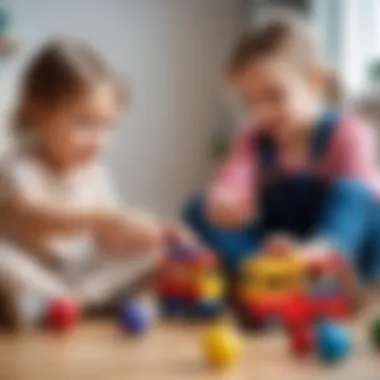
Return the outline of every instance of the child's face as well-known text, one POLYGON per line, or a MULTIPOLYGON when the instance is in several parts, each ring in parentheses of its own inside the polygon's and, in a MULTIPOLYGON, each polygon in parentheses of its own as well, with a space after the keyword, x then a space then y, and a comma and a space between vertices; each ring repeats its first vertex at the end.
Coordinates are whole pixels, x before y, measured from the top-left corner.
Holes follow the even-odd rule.
POLYGON ((302 73, 285 62, 273 59, 262 59, 252 64, 233 77, 233 85, 242 99, 247 108, 249 113, 250 121, 256 126, 277 137, 283 136, 297 126, 303 125, 309 122, 319 107, 320 97, 320 84, 315 73, 302 73))
POLYGON ((80 97, 74 101, 69 101, 53 109, 45 110, 41 113, 40 119, 37 123, 36 130, 38 138, 44 151, 55 164, 63 168, 71 168, 88 164, 97 158, 102 152, 107 142, 112 123, 114 122, 120 108, 116 99, 114 89, 109 86, 104 85, 80 97))

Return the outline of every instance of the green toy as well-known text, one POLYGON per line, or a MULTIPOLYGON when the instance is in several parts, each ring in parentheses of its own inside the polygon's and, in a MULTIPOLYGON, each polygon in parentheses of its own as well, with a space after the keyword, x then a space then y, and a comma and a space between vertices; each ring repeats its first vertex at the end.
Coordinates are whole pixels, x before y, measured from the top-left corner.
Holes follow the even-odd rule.
POLYGON ((380 349, 380 316, 376 316, 378 317, 375 317, 373 321, 372 321, 370 333, 371 335, 371 340, 375 348, 380 349))

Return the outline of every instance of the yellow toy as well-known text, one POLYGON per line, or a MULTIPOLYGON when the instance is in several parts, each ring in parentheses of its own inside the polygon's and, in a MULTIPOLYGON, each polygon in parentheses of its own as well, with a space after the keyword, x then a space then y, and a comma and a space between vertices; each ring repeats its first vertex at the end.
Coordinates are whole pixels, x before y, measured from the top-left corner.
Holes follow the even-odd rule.
POLYGON ((237 294, 239 317, 241 324, 248 327, 261 327, 265 322, 274 318, 282 322, 287 326, 311 323, 321 317, 343 318, 349 314, 350 303, 345 294, 341 278, 342 268, 341 260, 335 256, 328 256, 308 262, 302 259, 299 254, 292 252, 280 255, 264 254, 258 257, 249 258, 242 267, 237 294))
POLYGON ((240 338, 236 331, 231 326, 226 323, 219 323, 209 328, 204 337, 203 342, 203 349, 205 357, 208 363, 214 367, 221 368, 231 365, 238 360, 242 352, 242 343, 240 338))

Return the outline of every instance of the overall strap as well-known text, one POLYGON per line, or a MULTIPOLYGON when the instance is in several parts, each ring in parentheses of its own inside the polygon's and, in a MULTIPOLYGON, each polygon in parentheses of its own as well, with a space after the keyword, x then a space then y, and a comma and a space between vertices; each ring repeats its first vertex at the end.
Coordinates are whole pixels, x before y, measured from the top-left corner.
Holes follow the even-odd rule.
POLYGON ((338 111, 329 111, 324 114, 319 122, 317 127, 316 132, 312 146, 312 160, 319 162, 325 154, 327 150, 332 136, 337 127, 339 126, 341 117, 338 111))
MULTIPOLYGON (((313 162, 318 164, 325 154, 332 136, 334 132, 340 123, 341 116, 339 112, 331 110, 327 112, 323 115, 318 123, 311 148, 311 159, 313 162)), ((254 141, 257 145, 259 156, 259 164, 263 172, 272 174, 270 176, 277 172, 277 156, 275 144, 270 137, 263 135, 261 136, 256 136, 254 141)))
POLYGON ((270 170, 275 168, 276 164, 276 151, 275 146, 273 142, 273 140, 266 136, 259 136, 256 141, 258 149, 260 165, 262 169, 266 170, 270 170))

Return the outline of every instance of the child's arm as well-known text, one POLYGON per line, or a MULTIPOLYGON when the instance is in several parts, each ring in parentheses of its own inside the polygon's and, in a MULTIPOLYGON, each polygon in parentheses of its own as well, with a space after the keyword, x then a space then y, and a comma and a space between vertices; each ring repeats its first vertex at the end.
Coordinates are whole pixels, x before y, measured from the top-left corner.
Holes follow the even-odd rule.
POLYGON ((207 200, 207 206, 209 214, 212 220, 222 227, 231 228, 243 225, 253 218, 256 211, 256 203, 254 191, 254 182, 257 172, 255 157, 256 153, 252 142, 251 133, 245 132, 237 138, 234 144, 230 155, 221 167, 215 180, 212 184, 208 193, 207 200))
POLYGON ((358 250, 368 226, 368 214, 375 203, 371 204, 375 197, 375 182, 379 180, 376 166, 374 150, 374 140, 365 125, 356 120, 347 120, 337 131, 333 138, 327 158, 329 165, 331 182, 325 200, 319 224, 317 225, 316 236, 327 240, 335 249, 344 254, 350 255, 358 250))
POLYGON ((159 229, 155 223, 138 217, 130 212, 125 212, 117 201, 113 194, 112 188, 101 171, 97 171, 88 178, 94 192, 93 208, 86 207, 82 209, 72 208, 59 204, 54 204, 44 201, 43 197, 32 187, 27 187, 23 176, 21 181, 14 175, 7 173, 2 173, 0 180, 0 234, 5 237, 24 245, 37 252, 49 252, 47 245, 52 237, 70 235, 89 231, 101 244, 106 251, 113 251, 117 246, 117 251, 148 250, 154 245, 158 239, 159 229))
POLYGON ((111 223, 111 220, 106 220, 108 215, 100 212, 78 211, 69 210, 55 205, 42 204, 31 199, 24 195, 14 192, 10 195, 1 199, 0 206, 1 210, 0 215, 0 223, 1 231, 4 236, 15 240, 24 244, 36 246, 37 249, 41 245, 45 245, 46 240, 53 236, 62 235, 67 235, 78 232, 91 230, 103 224, 111 223))
POLYGON ((3 236, 13 239, 24 245, 29 246, 37 251, 45 251, 46 243, 51 237, 74 234, 82 232, 92 232, 106 251, 140 251, 152 249, 158 242, 159 228, 149 220, 141 218, 131 213, 112 210, 75 211, 47 205, 36 204, 25 198, 15 196, 2 201, 0 216, 0 226, 3 236))
POLYGON ((94 174, 93 178, 96 190, 95 198, 97 206, 103 209, 114 221, 110 223, 97 222, 94 229, 94 235, 103 251, 115 253, 132 252, 132 253, 148 251, 159 249, 161 245, 163 232, 161 227, 148 213, 144 213, 126 208, 118 195, 111 177, 108 174, 103 168, 98 167, 94 174))

